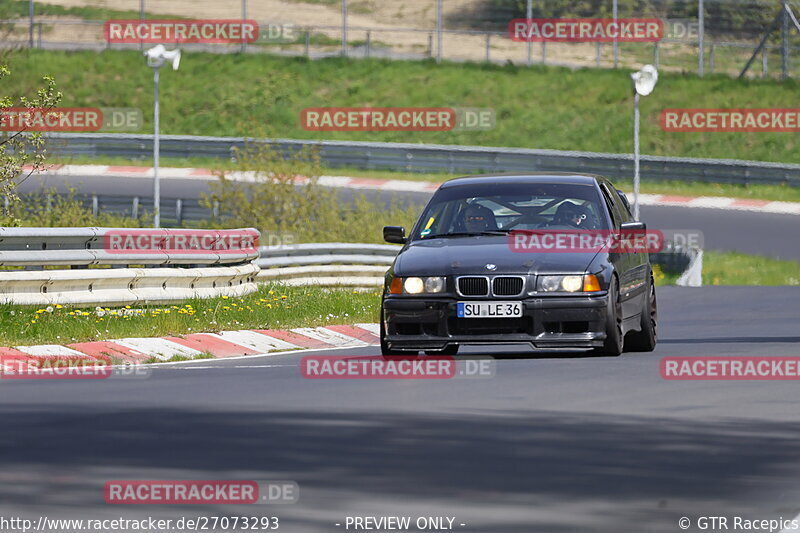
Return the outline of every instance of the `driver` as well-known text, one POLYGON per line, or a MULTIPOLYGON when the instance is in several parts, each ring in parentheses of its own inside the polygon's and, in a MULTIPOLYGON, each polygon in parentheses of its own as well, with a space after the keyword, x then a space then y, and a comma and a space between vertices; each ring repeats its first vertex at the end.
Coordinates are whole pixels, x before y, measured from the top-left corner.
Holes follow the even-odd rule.
POLYGON ((589 225, 589 210, 572 202, 563 202, 558 208, 554 216, 553 221, 553 225, 567 225, 579 228, 587 228, 589 225))
POLYGON ((494 213, 490 209, 480 205, 472 204, 465 209, 462 214, 464 227, 467 232, 480 232, 493 230, 497 229, 494 213))

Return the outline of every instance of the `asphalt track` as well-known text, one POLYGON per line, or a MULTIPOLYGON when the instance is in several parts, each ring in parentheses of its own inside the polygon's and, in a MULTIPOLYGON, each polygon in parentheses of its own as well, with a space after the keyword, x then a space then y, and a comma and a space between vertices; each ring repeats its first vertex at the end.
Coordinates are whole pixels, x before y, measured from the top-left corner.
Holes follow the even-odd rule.
MULTIPOLYGON (((733 251, 782 259, 800 261, 800 248, 797 237, 800 219, 797 215, 788 215, 720 209, 655 206, 642 206, 642 220, 646 221, 650 229, 688 230, 701 231, 704 237, 704 248, 708 250, 733 251)), ((37 175, 29 178, 21 185, 20 192, 25 193, 39 189, 43 186, 56 188, 64 192, 68 186, 75 187, 78 191, 109 196, 152 197, 152 181, 138 178, 87 176, 77 177, 37 175)), ((196 199, 209 190, 207 180, 163 179, 161 183, 161 193, 165 203, 174 198, 196 199)), ((397 201, 423 206, 430 197, 430 193, 380 191, 379 196, 384 202, 397 201)), ((355 191, 343 188, 341 194, 344 201, 351 199, 355 191)), ((358 191, 371 195, 376 191, 358 191)))
MULTIPOLYGON (((800 509, 800 417, 797 400, 800 383, 789 381, 664 381, 658 366, 664 356, 800 356, 796 287, 669 287, 659 289, 661 341, 655 352, 593 359, 579 354, 496 352, 496 376, 488 378, 437 380, 310 380, 300 377, 299 360, 310 352, 156 367, 149 379, 85 381, 0 381, 0 516, 67 518, 162 517, 272 514, 281 517, 281 532, 342 532, 346 516, 454 516, 457 532, 677 532, 680 517, 717 516, 756 518, 795 517, 800 509), (289 479, 300 484, 300 502, 282 506, 113 506, 103 502, 103 483, 116 479, 289 479)), ((327 353, 378 354, 375 347, 327 353)))

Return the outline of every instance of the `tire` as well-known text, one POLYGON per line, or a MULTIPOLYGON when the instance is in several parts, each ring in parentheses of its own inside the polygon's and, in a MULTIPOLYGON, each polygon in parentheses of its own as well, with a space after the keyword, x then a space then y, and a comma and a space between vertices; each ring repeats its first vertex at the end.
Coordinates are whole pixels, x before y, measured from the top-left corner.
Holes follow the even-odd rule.
POLYGON ((602 348, 594 348, 593 354, 603 356, 618 356, 622 353, 624 346, 624 338, 622 334, 622 316, 621 305, 619 301, 618 286, 616 278, 612 276, 612 281, 608 293, 608 299, 605 328, 606 332, 606 339, 602 348))
POLYGON ((381 311, 380 322, 380 340, 381 354, 385 357, 415 357, 418 355, 418 351, 390 349, 385 339, 386 335, 384 324, 383 314, 381 311))
POLYGON ((459 344, 449 344, 445 349, 441 350, 425 350, 426 355, 436 356, 439 355, 446 355, 450 356, 458 354, 459 349, 459 344))
POLYGON ((641 313, 641 330, 628 334, 625 340, 625 347, 626 351, 637 352, 650 352, 655 349, 657 342, 657 303, 653 277, 651 273, 649 282, 648 295, 641 313))

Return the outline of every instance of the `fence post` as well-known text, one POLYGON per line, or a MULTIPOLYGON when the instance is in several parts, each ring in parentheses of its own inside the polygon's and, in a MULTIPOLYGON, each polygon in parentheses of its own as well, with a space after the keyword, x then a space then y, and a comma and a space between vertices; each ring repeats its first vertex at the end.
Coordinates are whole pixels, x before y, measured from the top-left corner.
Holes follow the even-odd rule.
POLYGON ((369 29, 366 34, 366 53, 365 51, 366 58, 370 58, 371 52, 370 54, 371 48, 371 32, 369 29))
POLYGON ((485 47, 486 45, 485 54, 485 60, 488 64, 490 61, 490 42, 491 34, 487 32, 486 37, 486 42, 485 47))
MULTIPOLYGON (((532 63, 532 43, 529 39, 526 44, 527 44, 527 66, 531 67, 532 63)), ((529 21, 532 17, 532 0, 527 0, 526 11, 526 17, 529 21)))
POLYGON ((99 203, 97 194, 93 194, 92 197, 92 213, 94 217, 98 216, 99 208, 99 203))
POLYGON ((546 63, 546 41, 542 41, 541 44, 541 58, 542 56, 541 62, 544 66, 546 63))
POLYGON ((442 44, 443 38, 442 33, 443 29, 442 24, 442 0, 437 0, 437 4, 436 15, 437 19, 436 21, 437 43, 437 53, 436 62, 440 64, 442 57, 442 44))
MULTIPOLYGON (((619 54, 619 47, 616 37, 613 42, 613 66, 615 69, 618 68, 619 54)), ((617 27, 618 13, 618 0, 613 0, 612 9, 612 19, 613 17, 615 27, 617 27)))
POLYGON ((768 47, 764 46, 762 50, 762 78, 763 78, 767 77, 768 73, 768 47))
POLYGON ((32 48, 34 47, 34 0, 29 0, 29 47, 32 48))
POLYGON ((305 55, 307 58, 310 57, 310 30, 306 30, 305 35, 305 55))
MULTIPOLYGON (((145 19, 145 0, 140 0, 139 5, 139 17, 140 21, 144 21, 145 19)), ((144 42, 140 40, 140 50, 144 50, 144 42)))
MULTIPOLYGON (((242 21, 246 20, 247 18, 247 0, 241 0, 241 17, 242 21)), ((246 49, 246 41, 243 39, 241 43, 241 50, 240 48, 241 53, 245 53, 246 49)))
POLYGON ((213 219, 218 219, 219 217, 219 211, 220 205, 218 200, 214 200, 212 206, 212 215, 213 219))
POLYGON ((659 42, 655 42, 654 44, 653 55, 654 59, 653 59, 655 67, 658 69, 660 65, 660 46, 659 42))
POLYGON ((37 39, 38 43, 37 45, 40 50, 42 47, 42 28, 43 24, 40 22, 38 23, 37 24, 37 39))
POLYGON ((711 43, 710 47, 709 58, 709 73, 713 73, 715 69, 715 44, 711 43))
POLYGON ((138 219, 139 217, 139 202, 140 200, 138 196, 134 196, 132 203, 132 211, 131 211, 133 220, 134 219, 138 219))
POLYGON ((698 75, 703 78, 704 74, 704 0, 698 0, 698 45, 699 49, 698 58, 698 75))
POLYGON ((782 3, 783 14, 782 21, 782 28, 781 32, 782 38, 782 79, 784 80, 788 77, 789 63, 789 7, 788 0, 783 0, 782 3))
POLYGON ((342 16, 342 49, 341 54, 343 57, 347 57, 347 37, 348 23, 347 19, 348 15, 348 9, 347 0, 341 0, 342 16))
POLYGON ((433 57, 433 33, 429 33, 428 38, 428 56, 429 58, 433 57))
POLYGON ((600 41, 596 41, 595 44, 595 59, 596 67, 600 68, 601 62, 601 45, 600 41))

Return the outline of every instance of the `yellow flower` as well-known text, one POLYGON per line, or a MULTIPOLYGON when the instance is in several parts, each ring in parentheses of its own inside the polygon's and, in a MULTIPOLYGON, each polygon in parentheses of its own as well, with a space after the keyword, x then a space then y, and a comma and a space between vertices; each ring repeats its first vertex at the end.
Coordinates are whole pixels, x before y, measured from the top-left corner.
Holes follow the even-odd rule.
POLYGON ((64 307, 60 304, 56 304, 55 307, 58 309, 60 309, 64 307))

